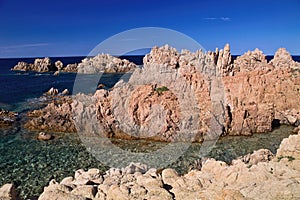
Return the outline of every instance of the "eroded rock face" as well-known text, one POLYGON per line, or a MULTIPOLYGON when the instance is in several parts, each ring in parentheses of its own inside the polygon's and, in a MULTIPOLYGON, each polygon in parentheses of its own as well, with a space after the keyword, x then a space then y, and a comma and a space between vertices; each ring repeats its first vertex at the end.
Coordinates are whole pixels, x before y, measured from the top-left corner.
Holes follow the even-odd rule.
POLYGON ((20 62, 11 70, 29 71, 44 72, 55 71, 57 70, 56 65, 53 65, 50 58, 47 57, 42 59, 39 58, 35 59, 35 60, 33 64, 29 64, 24 62, 20 62))
MULTIPOLYGON (((124 138, 128 139, 139 138, 167 141, 202 141, 207 138, 213 139, 222 135, 250 135, 254 133, 268 132, 277 124, 286 124, 298 126, 300 122, 300 105, 296 97, 300 97, 300 70, 297 70, 298 63, 290 61, 290 57, 284 50, 279 50, 273 60, 269 64, 261 51, 257 49, 253 53, 249 51, 232 62, 229 45, 225 46, 224 50, 213 52, 204 53, 200 50, 194 53, 184 50, 180 53, 173 48, 167 45, 159 48, 155 47, 144 59, 144 65, 142 69, 137 68, 133 73, 128 82, 121 81, 117 83, 111 91, 99 90, 93 95, 78 95, 69 107, 67 115, 66 110, 61 113, 55 109, 62 110, 52 105, 54 115, 64 116, 71 116, 71 111, 81 131, 85 129, 91 132, 101 132, 110 137, 124 138), (288 63, 294 63, 292 68, 288 63)), ((97 57, 86 60, 83 62, 91 65, 104 63, 112 57, 102 55, 97 57)), ((52 117, 53 121, 61 118, 52 117)), ((72 121, 70 117, 67 121, 72 121)))
POLYGON ((62 69, 63 72, 72 72, 76 73, 78 69, 77 70, 78 64, 76 63, 72 64, 69 64, 62 69))
POLYGON ((71 103, 72 101, 70 97, 60 97, 60 98, 52 100, 52 102, 48 104, 45 108, 39 110, 29 111, 27 114, 28 118, 29 118, 27 122, 25 123, 24 127, 30 130, 39 130, 46 131, 50 130, 56 132, 70 132, 68 133, 76 132, 76 128, 72 117, 71 103))
POLYGON ((292 57, 288 51, 284 48, 279 48, 277 52, 275 53, 274 57, 270 62, 270 64, 276 68, 286 68, 299 69, 300 66, 298 62, 293 61, 292 57))

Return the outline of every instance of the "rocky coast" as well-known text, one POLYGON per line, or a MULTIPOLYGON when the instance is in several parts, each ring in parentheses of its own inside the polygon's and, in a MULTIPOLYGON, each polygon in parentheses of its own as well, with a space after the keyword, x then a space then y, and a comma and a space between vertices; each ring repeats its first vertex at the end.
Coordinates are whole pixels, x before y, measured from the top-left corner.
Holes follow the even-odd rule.
MULTIPOLYGON (((211 52, 198 51, 194 53, 184 50, 180 52, 167 45, 162 47, 154 47, 149 54, 144 57, 144 64, 142 68, 138 68, 128 63, 104 54, 94 58, 86 58, 81 64, 67 67, 67 71, 87 73, 110 72, 125 72, 135 69, 128 82, 121 80, 110 90, 97 89, 93 95, 80 93, 69 95, 69 91, 60 92, 53 87, 46 93, 47 105, 40 109, 27 112, 27 119, 23 127, 30 130, 46 132, 60 132, 84 134, 90 137, 102 137, 126 139, 141 139, 168 142, 200 142, 216 139, 220 136, 228 136, 249 135, 268 132, 281 125, 290 125, 295 127, 295 134, 283 140, 275 155, 267 149, 261 149, 227 163, 210 158, 199 158, 186 174, 180 174, 173 169, 160 169, 150 168, 142 163, 133 163, 123 168, 112 168, 105 172, 94 168, 85 171, 79 168, 73 176, 67 177, 61 181, 51 180, 40 195, 39 200, 56 199, 193 199, 300 199, 300 106, 299 102, 300 92, 300 64, 294 61, 286 49, 280 48, 269 62, 261 50, 255 49, 233 60, 229 45, 211 52), (96 62, 102 66, 101 70, 86 66, 94 66, 96 62)), ((0 199, 17 199, 14 184, 6 184, 0 188, 0 199)), ((23 67, 14 67, 19 71, 23 67)), ((62 66, 58 71, 64 71, 62 66)), ((56 65, 63 66, 60 62, 56 65)))
POLYGON ((288 52, 282 48, 277 51, 273 59, 267 62, 264 54, 258 49, 248 52, 233 61, 228 44, 223 49, 205 53, 200 50, 194 53, 184 50, 180 53, 175 49, 166 45, 160 48, 154 47, 150 53, 144 57, 144 65, 142 69, 137 68, 133 73, 128 82, 120 81, 109 91, 102 89, 98 90, 92 95, 77 94, 59 101, 54 101, 50 104, 46 108, 28 113, 29 119, 25 127, 32 130, 42 130, 72 132, 84 130, 104 133, 109 137, 132 139, 146 139, 162 141, 185 141, 200 142, 206 139, 227 135, 250 135, 256 133, 270 132, 274 127, 284 124, 295 126, 300 125, 300 106, 298 102, 300 95, 300 64, 294 61, 288 52), (93 126, 86 122, 95 122, 93 126))
MULTIPOLYGON (((145 164, 133 163, 122 169, 112 168, 102 174, 99 169, 92 168, 86 171, 80 169, 75 172, 74 176, 66 177, 59 183, 55 180, 51 180, 38 199, 41 200, 51 200, 55 199, 66 200, 87 200, 91 199, 98 200, 155 199, 234 199, 242 200, 243 199, 268 199, 272 200, 277 199, 300 199, 300 126, 297 130, 298 134, 290 136, 283 140, 275 156, 268 149, 262 149, 249 154, 232 161, 231 165, 209 158, 203 159, 196 162, 193 169, 186 174, 180 175, 173 169, 160 169, 148 168, 145 164)), ((17 200, 17 195, 13 184, 6 184, 0 188, 0 199, 11 200, 17 200)))

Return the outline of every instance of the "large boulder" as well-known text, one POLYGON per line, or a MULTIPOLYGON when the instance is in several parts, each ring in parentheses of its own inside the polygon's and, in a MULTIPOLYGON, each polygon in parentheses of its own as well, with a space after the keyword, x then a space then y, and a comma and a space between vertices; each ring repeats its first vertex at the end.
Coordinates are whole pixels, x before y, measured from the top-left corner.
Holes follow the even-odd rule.
POLYGON ((63 62, 58 60, 58 61, 55 62, 55 66, 59 72, 60 71, 64 68, 62 67, 64 67, 63 62))
POLYGON ((17 200, 18 198, 15 188, 16 187, 12 184, 7 184, 3 185, 0 189, 0 199, 3 200, 17 200))

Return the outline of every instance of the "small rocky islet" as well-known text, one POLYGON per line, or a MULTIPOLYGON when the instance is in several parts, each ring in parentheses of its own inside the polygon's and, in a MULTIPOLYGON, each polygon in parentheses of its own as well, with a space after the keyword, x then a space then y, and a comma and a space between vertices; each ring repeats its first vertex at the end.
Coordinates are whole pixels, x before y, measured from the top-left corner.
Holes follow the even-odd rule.
MULTIPOLYGON (((285 124, 297 127, 300 123, 300 64, 294 61, 288 52, 283 48, 279 49, 272 60, 268 62, 265 55, 259 50, 250 51, 232 60, 229 44, 223 49, 205 53, 200 50, 194 53, 184 50, 180 53, 175 49, 167 45, 162 47, 154 47, 149 54, 145 56, 143 68, 130 67, 125 70, 116 70, 111 72, 125 72, 135 69, 128 82, 120 81, 110 90, 99 89, 93 95, 77 94, 72 96, 62 95, 56 98, 58 92, 53 88, 49 94, 54 97, 46 107, 27 112, 28 119, 24 127, 30 130, 61 132, 84 132, 102 134, 106 137, 126 139, 142 139, 172 142, 182 141, 199 142, 225 135, 248 135, 271 131, 276 126, 285 124), (191 117, 193 123, 188 123, 191 117)), ((74 177, 68 177, 59 183, 52 180, 38 199, 169 199, 300 199, 300 126, 294 130, 297 134, 283 140, 275 156, 269 150, 260 150, 235 160, 230 165, 213 159, 206 159, 196 162, 192 170, 184 175, 178 175, 174 169, 148 169, 146 165, 134 163, 123 169, 110 169, 103 174, 95 168, 87 171, 77 170, 74 177)), ((97 59, 89 58, 81 64, 69 68, 77 69, 72 72, 93 73, 102 71, 110 72, 100 67, 96 71, 93 63, 104 63, 109 56, 103 54, 97 59)), ((17 199, 13 184, 6 184, 0 190, 0 198, 17 199)), ((36 64, 18 64, 13 70, 22 70, 25 65, 27 70, 36 70, 36 64)), ((100 66, 124 66, 124 61, 120 64, 100 64, 100 66)), ((63 63, 57 63, 59 71, 63 71, 63 63)), ((48 61, 38 61, 47 65, 48 61)))
POLYGON ((69 65, 64 66, 63 62, 58 60, 54 64, 49 57, 43 58, 39 58, 35 59, 34 63, 18 62, 19 63, 10 70, 17 71, 29 71, 42 72, 40 73, 47 72, 54 72, 55 76, 62 72, 83 73, 88 74, 101 72, 112 73, 123 73, 134 70, 137 66, 133 63, 125 59, 121 59, 116 57, 114 57, 108 54, 100 54, 93 57, 88 57, 83 59, 81 63, 67 64, 69 65))

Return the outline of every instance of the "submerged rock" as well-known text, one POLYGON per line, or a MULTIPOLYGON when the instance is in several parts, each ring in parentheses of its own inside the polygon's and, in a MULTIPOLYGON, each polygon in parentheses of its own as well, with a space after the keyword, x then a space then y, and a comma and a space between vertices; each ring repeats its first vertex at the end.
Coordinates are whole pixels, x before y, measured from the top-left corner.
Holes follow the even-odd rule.
POLYGON ((0 109, 0 128, 7 128, 12 126, 16 119, 17 119, 18 113, 8 111, 0 109))
POLYGON ((51 134, 43 132, 40 132, 37 137, 38 141, 39 140, 47 141, 53 138, 53 136, 51 134))

